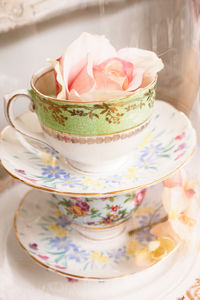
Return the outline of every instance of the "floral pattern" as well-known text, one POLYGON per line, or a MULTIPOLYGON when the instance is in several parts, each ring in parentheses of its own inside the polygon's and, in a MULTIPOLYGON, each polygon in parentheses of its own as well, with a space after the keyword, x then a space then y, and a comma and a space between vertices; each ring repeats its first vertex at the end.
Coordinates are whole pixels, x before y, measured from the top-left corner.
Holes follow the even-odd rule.
MULTIPOLYGON (((20 241, 25 248, 36 260, 58 272, 66 276, 82 276, 88 277, 88 273, 91 277, 97 277, 103 279, 107 277, 116 277, 135 272, 139 268, 135 264, 134 254, 130 251, 130 245, 133 249, 136 244, 140 249, 156 238, 148 232, 147 227, 144 231, 143 226, 148 226, 150 219, 153 223, 163 219, 164 214, 164 210, 162 206, 160 197, 149 197, 142 202, 140 207, 133 217, 133 225, 137 232, 134 236, 134 238, 126 233, 126 238, 120 239, 114 239, 100 243, 94 241, 90 243, 79 235, 73 227, 68 218, 62 215, 57 206, 54 195, 34 190, 27 195, 17 215, 16 226, 20 241), (137 229, 141 227, 141 232, 137 229), (30 235, 30 229, 33 234, 30 235)), ((119 206, 111 202, 110 206, 110 210, 116 212, 119 210, 119 206)), ((77 199, 78 205, 86 211, 89 207, 77 199)), ((102 203, 106 202, 108 198, 103 198, 102 203)))
POLYGON ((30 139, 28 139, 30 146, 28 150, 17 136, 15 131, 10 127, 4 131, 1 139, 0 156, 3 166, 13 175, 26 183, 39 188, 51 190, 53 192, 75 195, 91 196, 96 194, 107 195, 122 191, 138 189, 138 187, 150 185, 155 182, 160 181, 168 175, 174 172, 184 164, 191 156, 194 151, 196 140, 195 132, 186 116, 177 111, 172 107, 161 101, 157 101, 155 105, 155 113, 149 127, 149 131, 142 142, 133 149, 133 156, 127 164, 119 170, 113 174, 91 176, 79 173, 75 173, 59 154, 55 153, 52 154, 52 150, 38 142, 34 142, 30 139))
POLYGON ((104 198, 85 198, 65 197, 57 195, 53 195, 53 196, 58 204, 61 211, 70 218, 74 220, 74 223, 91 226, 100 226, 102 227, 115 222, 115 223, 126 219, 135 211, 141 203, 144 198, 146 190, 144 189, 135 193, 131 193, 127 194, 104 198))

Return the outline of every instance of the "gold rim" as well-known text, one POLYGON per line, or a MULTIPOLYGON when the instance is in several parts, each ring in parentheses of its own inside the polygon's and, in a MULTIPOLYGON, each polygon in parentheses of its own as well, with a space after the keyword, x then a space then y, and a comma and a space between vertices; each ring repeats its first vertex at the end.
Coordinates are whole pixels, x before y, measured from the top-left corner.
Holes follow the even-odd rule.
POLYGON ((133 96, 137 95, 142 92, 143 92, 151 87, 149 86, 156 84, 158 76, 156 75, 154 79, 154 80, 150 81, 152 82, 146 86, 146 87, 139 91, 131 94, 126 97, 108 101, 79 101, 67 100, 59 99, 55 97, 45 95, 40 92, 35 86, 35 85, 40 78, 48 73, 53 71, 52 65, 47 67, 44 67, 39 70, 38 72, 34 73, 30 82, 31 87, 35 92, 36 93, 42 97, 43 97, 46 99, 57 101, 58 101, 61 103, 71 103, 78 104, 76 103, 83 104, 93 104, 105 102, 113 103, 117 101, 126 99, 133 96))
POLYGON ((144 270, 138 271, 140 272, 129 273, 122 275, 107 277, 101 278, 103 277, 95 277, 85 276, 75 275, 59 270, 53 268, 43 263, 30 253, 26 247, 25 249, 25 247, 21 241, 19 235, 17 228, 17 219, 21 208, 28 195, 28 194, 32 192, 32 190, 27 192, 26 192, 22 199, 21 200, 18 208, 16 211, 14 218, 14 226, 17 240, 19 244, 22 248, 34 261, 48 270, 50 270, 65 276, 77 279, 99 280, 102 281, 120 278, 124 277, 137 274, 142 272, 156 265, 157 265, 170 256, 180 247, 181 243, 177 244, 175 248, 166 256, 164 258, 148 267, 144 270))

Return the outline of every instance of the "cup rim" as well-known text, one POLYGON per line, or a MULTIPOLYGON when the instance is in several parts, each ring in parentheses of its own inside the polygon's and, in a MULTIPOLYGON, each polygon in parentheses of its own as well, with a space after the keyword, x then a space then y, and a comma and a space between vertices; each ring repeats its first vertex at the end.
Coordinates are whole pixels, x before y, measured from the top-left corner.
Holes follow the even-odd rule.
POLYGON ((112 100, 108 100, 102 101, 98 100, 94 101, 83 101, 67 100, 56 98, 57 97, 48 96, 42 93, 35 87, 35 83, 40 79, 40 77, 53 70, 53 67, 50 65, 43 67, 33 74, 30 83, 31 87, 34 91, 34 92, 38 94, 46 99, 55 100, 53 101, 58 101, 59 103, 63 103, 68 104, 66 103, 80 104, 85 105, 83 104, 88 104, 107 103, 114 103, 121 100, 127 99, 133 96, 137 96, 139 93, 144 92, 144 91, 149 89, 152 85, 156 84, 158 76, 157 73, 154 79, 144 88, 141 90, 139 90, 134 93, 123 98, 119 98, 112 100))

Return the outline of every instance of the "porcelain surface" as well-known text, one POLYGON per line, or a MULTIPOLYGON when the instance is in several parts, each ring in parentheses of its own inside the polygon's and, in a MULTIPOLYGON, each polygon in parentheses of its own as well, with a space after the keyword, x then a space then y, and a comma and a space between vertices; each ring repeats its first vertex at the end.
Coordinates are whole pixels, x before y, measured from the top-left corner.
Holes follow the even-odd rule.
MULTIPOLYGON (((110 196, 114 194, 137 190, 161 181, 184 165, 190 158, 194 151, 196 143, 196 134, 188 118, 182 113, 178 111, 168 104, 161 101, 156 101, 154 114, 146 135, 141 143, 137 144, 133 150, 133 154, 125 164, 117 171, 104 174, 86 174, 81 172, 75 171, 65 159, 55 151, 44 145, 39 142, 34 141, 21 135, 10 126, 3 130, 0 143, 0 156, 3 167, 12 175, 25 183, 37 188, 53 192, 77 196, 110 196)), ((42 130, 35 114, 29 112, 22 115, 18 120, 21 125, 38 133, 42 130)))
MULTIPOLYGON (((137 247, 142 248, 149 242, 156 238, 150 233, 151 225, 163 219, 165 212, 161 202, 160 196, 156 197, 152 197, 151 193, 147 196, 139 208, 123 233, 113 239, 102 241, 89 240, 78 233, 68 219, 60 213, 53 197, 51 194, 35 190, 31 190, 25 197, 21 203, 20 207, 16 214, 15 225, 18 240, 22 246, 32 258, 43 266, 62 275, 83 279, 85 278, 89 279, 102 280, 116 278, 136 273, 145 269, 137 265, 135 261, 135 257, 130 250, 131 245, 137 244, 137 247), (131 236, 127 233, 134 228, 138 230, 131 236)), ((165 256, 163 260, 173 253, 174 250, 165 256)))
POLYGON ((142 189, 135 192, 120 195, 116 195, 112 197, 94 197, 90 198, 78 197, 68 197, 66 196, 53 194, 56 203, 58 204, 60 211, 75 223, 81 225, 92 228, 105 228, 110 227, 119 223, 123 222, 130 217, 132 213, 136 211, 145 197, 146 189, 142 189))

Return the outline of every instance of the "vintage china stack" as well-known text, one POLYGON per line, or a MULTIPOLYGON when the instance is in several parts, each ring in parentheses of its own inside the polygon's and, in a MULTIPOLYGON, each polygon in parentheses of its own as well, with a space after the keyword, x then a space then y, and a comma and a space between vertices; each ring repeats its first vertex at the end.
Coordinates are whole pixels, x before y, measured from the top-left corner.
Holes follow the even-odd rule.
POLYGON ((146 268, 137 263, 137 253, 142 253, 145 248, 151 256, 149 267, 164 258, 170 258, 178 247, 174 241, 164 236, 158 240, 149 232, 152 226, 166 219, 166 213, 161 202, 160 191, 146 194, 146 188, 163 180, 183 166, 193 154, 196 142, 196 136, 189 120, 185 115, 163 101, 155 101, 155 90, 157 82, 157 74, 163 67, 162 60, 153 52, 135 48, 124 48, 117 51, 105 37, 84 33, 72 43, 61 57, 32 76, 30 91, 20 90, 5 97, 5 114, 10 125, 3 130, 0 142, 0 156, 3 167, 13 176, 27 184, 43 191, 30 191, 23 199, 15 217, 15 227, 18 241, 34 260, 49 269, 69 277, 96 280, 106 280, 138 273, 146 268), (26 97, 31 103, 31 110, 15 118, 14 103, 20 97, 26 97), (163 249, 162 255, 158 254, 157 249, 163 249))
MULTIPOLYGON (((165 215, 160 197, 151 196, 144 199, 146 188, 163 180, 183 166, 191 157, 194 151, 196 143, 196 134, 188 118, 183 114, 165 102, 156 100, 151 121, 135 144, 125 163, 117 170, 113 169, 105 173, 101 172, 91 173, 76 170, 62 154, 38 140, 34 140, 18 132, 10 126, 6 127, 1 133, 0 154, 2 166, 14 177, 35 188, 50 192, 46 193, 34 190, 27 194, 21 203, 15 218, 15 225, 18 241, 34 260, 49 269, 69 277, 98 280, 103 280, 115 278, 139 272, 144 269, 135 264, 134 256, 129 250, 134 241, 142 247, 154 238, 149 231, 152 224, 162 220, 165 215), (127 233, 134 228, 136 228, 134 239, 127 233)), ((41 139, 43 131, 35 113, 28 111, 15 120, 15 126, 21 130, 41 139)), ((174 253, 174 250, 167 257, 174 253)))

